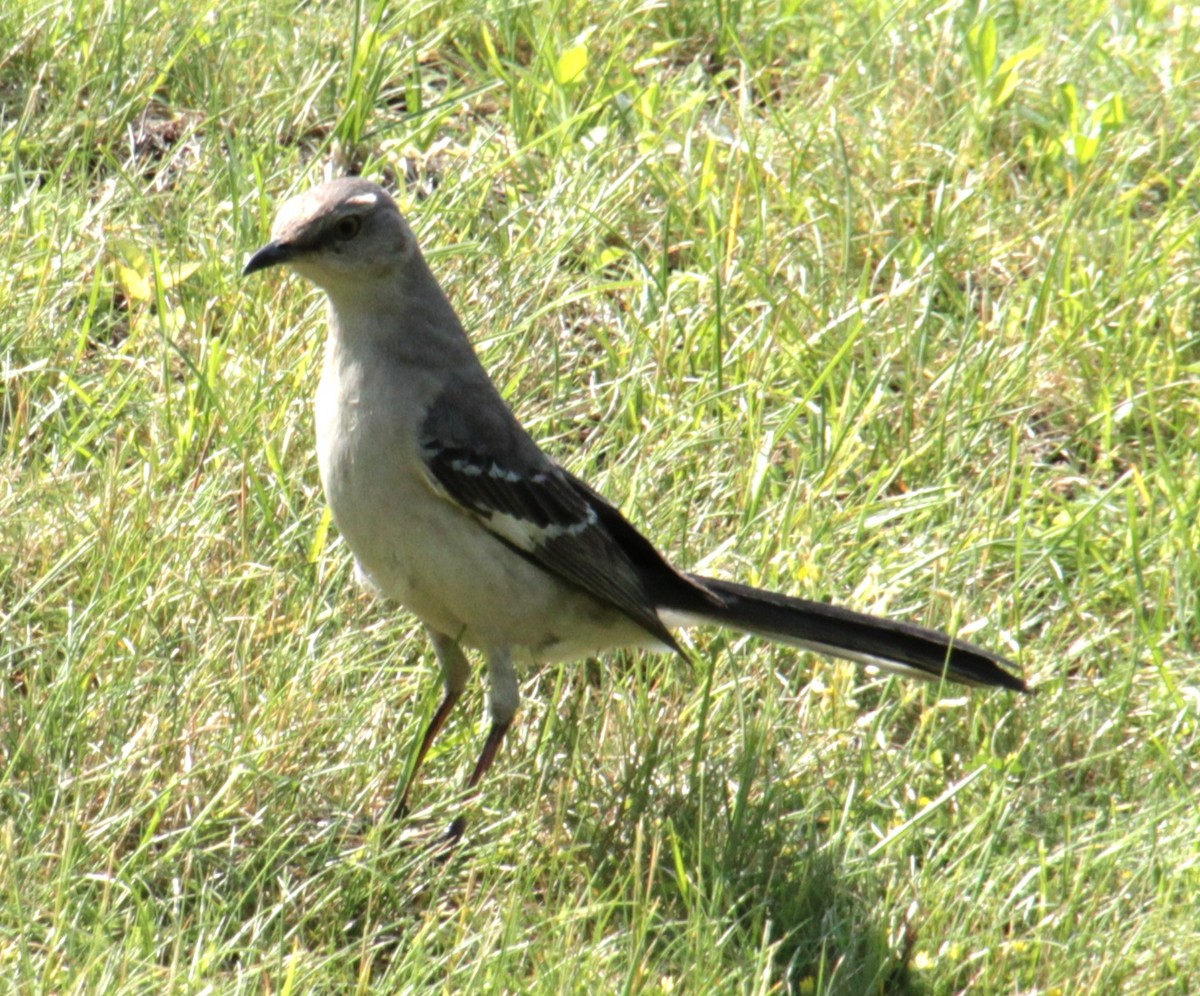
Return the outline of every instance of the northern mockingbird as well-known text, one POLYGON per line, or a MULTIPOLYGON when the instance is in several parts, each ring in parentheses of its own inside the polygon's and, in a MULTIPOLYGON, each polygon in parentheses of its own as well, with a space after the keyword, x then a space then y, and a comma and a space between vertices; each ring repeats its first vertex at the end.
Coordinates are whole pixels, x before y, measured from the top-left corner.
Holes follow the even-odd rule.
MULTIPOLYGON (((491 765, 519 704, 516 660, 554 661, 585 657, 623 646, 682 652, 671 629, 703 625, 723 626, 767 639, 919 677, 1028 691, 1004 657, 937 631, 677 570, 605 499, 542 452, 512 414, 476 356, 456 313, 425 261, 409 226, 391 197, 373 182, 353 177, 327 182, 287 201, 278 212, 270 242, 250 257, 244 275, 285 263, 327 294, 329 332, 315 406, 319 468, 335 523, 354 555, 358 579, 413 611, 423 622, 440 662, 444 697, 426 729, 397 809, 405 812, 411 784, 429 748, 462 694, 470 672, 463 647, 482 649, 487 661, 490 730, 466 787, 473 789, 491 765)), ((461 816, 450 828, 453 837, 464 829, 461 816)))

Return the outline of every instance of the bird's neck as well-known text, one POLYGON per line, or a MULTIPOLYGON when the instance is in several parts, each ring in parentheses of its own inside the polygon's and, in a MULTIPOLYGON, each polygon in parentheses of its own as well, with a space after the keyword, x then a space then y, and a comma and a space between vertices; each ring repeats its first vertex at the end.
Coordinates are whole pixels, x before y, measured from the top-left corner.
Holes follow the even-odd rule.
POLYGON ((477 362, 473 349, 453 309, 441 291, 412 294, 400 283, 386 287, 374 286, 349 289, 344 293, 328 293, 330 346, 347 361, 365 363, 385 361, 429 370, 443 368, 452 369, 477 362))

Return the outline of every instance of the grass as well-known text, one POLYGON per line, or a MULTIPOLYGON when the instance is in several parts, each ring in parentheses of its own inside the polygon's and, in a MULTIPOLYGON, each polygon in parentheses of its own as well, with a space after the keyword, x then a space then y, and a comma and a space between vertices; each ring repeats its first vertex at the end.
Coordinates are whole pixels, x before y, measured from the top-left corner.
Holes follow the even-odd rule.
POLYGON ((11 992, 551 991, 880 993, 1190 993, 1199 988, 1200 546, 1200 327, 1196 12, 1167 3, 1030 5, 704 2, 331 4, 15 2, 0 20, 0 620, 0 974, 11 992), (361 595, 319 493, 309 411, 323 335, 320 299, 293 280, 237 278, 282 196, 349 167, 394 188, 496 380, 537 439, 617 502, 682 565, 961 631, 1016 658, 1040 693, 1029 699, 916 686, 718 633, 696 634, 692 660, 632 655, 525 675, 519 723, 474 810, 468 844, 440 863, 417 843, 452 815, 481 737, 479 689, 433 753, 405 824, 375 819, 392 798, 439 693, 430 651, 411 619, 361 595))

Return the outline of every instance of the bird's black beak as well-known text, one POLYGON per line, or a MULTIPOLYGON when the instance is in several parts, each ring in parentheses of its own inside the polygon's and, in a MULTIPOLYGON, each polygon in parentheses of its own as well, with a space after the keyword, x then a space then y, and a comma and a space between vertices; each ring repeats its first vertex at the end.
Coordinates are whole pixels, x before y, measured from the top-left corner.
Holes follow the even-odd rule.
POLYGON ((295 246, 277 241, 272 241, 255 252, 243 268, 242 276, 247 276, 254 273, 287 262, 295 256, 295 246))

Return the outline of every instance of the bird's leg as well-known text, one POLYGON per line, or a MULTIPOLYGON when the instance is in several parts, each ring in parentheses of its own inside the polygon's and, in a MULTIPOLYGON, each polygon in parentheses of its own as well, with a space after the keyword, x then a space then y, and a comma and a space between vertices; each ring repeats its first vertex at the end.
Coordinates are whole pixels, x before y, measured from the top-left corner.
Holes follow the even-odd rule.
POLYGON ((405 784, 405 788, 395 806, 393 815, 398 818, 408 814, 408 797, 416 778, 417 773, 423 762, 431 745, 461 696, 461 691, 448 689, 425 731, 414 763, 405 784))
MULTIPOLYGON (((492 765, 506 734, 511 726, 519 701, 517 681, 509 650, 493 648, 488 652, 488 674, 489 688, 488 703, 491 725, 489 732, 472 773, 465 786, 467 794, 474 790, 492 765)), ((465 814, 460 814, 451 824, 446 833, 446 840, 453 841, 459 839, 465 830, 466 820, 465 814)))
POLYGON ((426 729, 403 791, 393 810, 394 817, 402 817, 408 813, 408 798, 418 772, 432 744, 459 700, 469 676, 469 663, 455 640, 429 628, 428 633, 439 660, 444 690, 443 699, 426 729))

